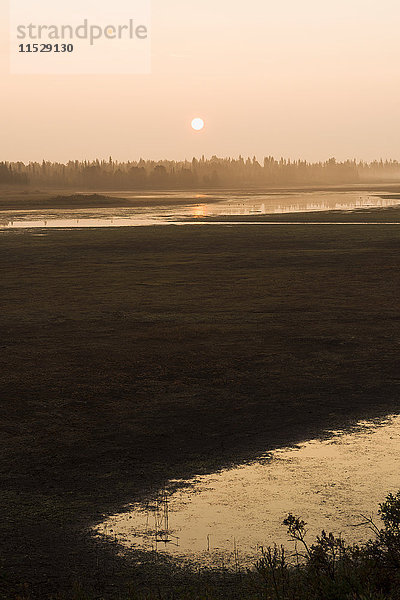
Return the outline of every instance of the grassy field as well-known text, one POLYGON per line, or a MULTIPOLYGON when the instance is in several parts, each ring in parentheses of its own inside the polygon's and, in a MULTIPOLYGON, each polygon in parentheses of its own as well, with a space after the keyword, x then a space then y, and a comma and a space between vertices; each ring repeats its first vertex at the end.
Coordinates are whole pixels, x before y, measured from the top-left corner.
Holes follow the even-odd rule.
POLYGON ((169 477, 185 477, 257 456, 269 448, 299 441, 360 418, 399 411, 398 353, 400 336, 399 293, 400 226, 282 226, 226 226, 134 228, 62 231, 0 231, 0 363, 1 407, 0 464, 2 484, 0 494, 1 588, 5 597, 10 597, 16 582, 30 584, 25 596, 43 598, 67 589, 77 580, 86 582, 101 594, 116 598, 115 589, 133 575, 140 583, 149 573, 116 560, 114 548, 95 546, 84 531, 105 514, 158 488, 169 477))

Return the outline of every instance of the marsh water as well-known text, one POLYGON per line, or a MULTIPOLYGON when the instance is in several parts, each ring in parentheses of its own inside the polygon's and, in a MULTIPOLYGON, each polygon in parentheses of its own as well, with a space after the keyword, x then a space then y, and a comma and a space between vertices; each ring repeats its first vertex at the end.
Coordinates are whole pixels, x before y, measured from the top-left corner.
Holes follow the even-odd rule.
POLYGON ((281 544, 293 549, 282 523, 289 511, 306 519, 310 541, 323 529, 342 535, 348 542, 360 542, 372 536, 364 517, 372 517, 379 523, 377 515, 378 506, 389 492, 396 492, 400 487, 400 416, 392 416, 382 420, 360 422, 350 431, 334 431, 327 438, 308 441, 295 447, 278 449, 261 456, 252 463, 244 464, 209 475, 200 476, 188 481, 170 481, 155 497, 144 503, 131 505, 123 512, 107 519, 96 528, 96 533, 117 539, 124 547, 157 551, 203 564, 228 567, 253 564, 263 546, 281 544))
POLYGON ((33 210, 3 211, 0 215, 0 229, 63 228, 143 226, 177 224, 197 224, 207 217, 246 216, 259 216, 264 215, 337 210, 346 211, 366 208, 395 206, 400 204, 400 198, 383 196, 376 192, 344 191, 310 191, 301 192, 237 194, 232 192, 189 195, 185 193, 169 193, 145 196, 132 193, 108 193, 109 198, 121 198, 126 202, 132 201, 135 206, 120 208, 80 208, 62 209, 50 208, 33 210))

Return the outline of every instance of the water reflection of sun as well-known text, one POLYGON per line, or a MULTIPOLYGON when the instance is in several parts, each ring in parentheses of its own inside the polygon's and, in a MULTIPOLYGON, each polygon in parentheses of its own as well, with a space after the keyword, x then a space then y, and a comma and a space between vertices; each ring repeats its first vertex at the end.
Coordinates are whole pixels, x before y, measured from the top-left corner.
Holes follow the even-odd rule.
POLYGON ((204 205, 199 205, 193 208, 193 216, 196 217, 205 217, 207 214, 207 207, 204 205))

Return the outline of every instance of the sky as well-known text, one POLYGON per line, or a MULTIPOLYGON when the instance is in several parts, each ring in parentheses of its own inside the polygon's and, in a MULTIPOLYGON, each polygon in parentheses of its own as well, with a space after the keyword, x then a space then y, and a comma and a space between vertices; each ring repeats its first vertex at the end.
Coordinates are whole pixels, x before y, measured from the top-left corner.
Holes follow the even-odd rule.
POLYGON ((88 159, 112 157, 117 160, 160 159, 190 159, 194 156, 273 156, 316 161, 334 156, 338 159, 400 158, 400 3, 396 0, 200 0, 152 0, 151 38, 152 42, 152 68, 148 75, 14 75, 9 72, 9 51, 8 0, 0 0, 0 160, 16 161, 88 159), (194 132, 189 124, 194 117, 203 117, 206 126, 202 132, 194 132))

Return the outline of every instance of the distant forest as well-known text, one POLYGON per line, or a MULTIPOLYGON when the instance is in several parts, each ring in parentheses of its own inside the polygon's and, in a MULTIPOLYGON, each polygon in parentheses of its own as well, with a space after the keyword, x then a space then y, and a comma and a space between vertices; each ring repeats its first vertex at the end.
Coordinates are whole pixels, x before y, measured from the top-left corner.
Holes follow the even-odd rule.
POLYGON ((261 163, 255 158, 219 158, 214 156, 210 159, 201 158, 183 162, 167 161, 146 161, 118 162, 111 158, 107 161, 71 161, 66 164, 47 162, 25 164, 21 162, 0 162, 0 184, 19 184, 46 187, 61 187, 120 190, 127 189, 167 189, 230 188, 297 185, 350 184, 378 182, 391 182, 400 180, 400 163, 396 161, 375 161, 370 163, 353 161, 338 162, 333 158, 323 162, 313 163, 268 157, 261 163))

